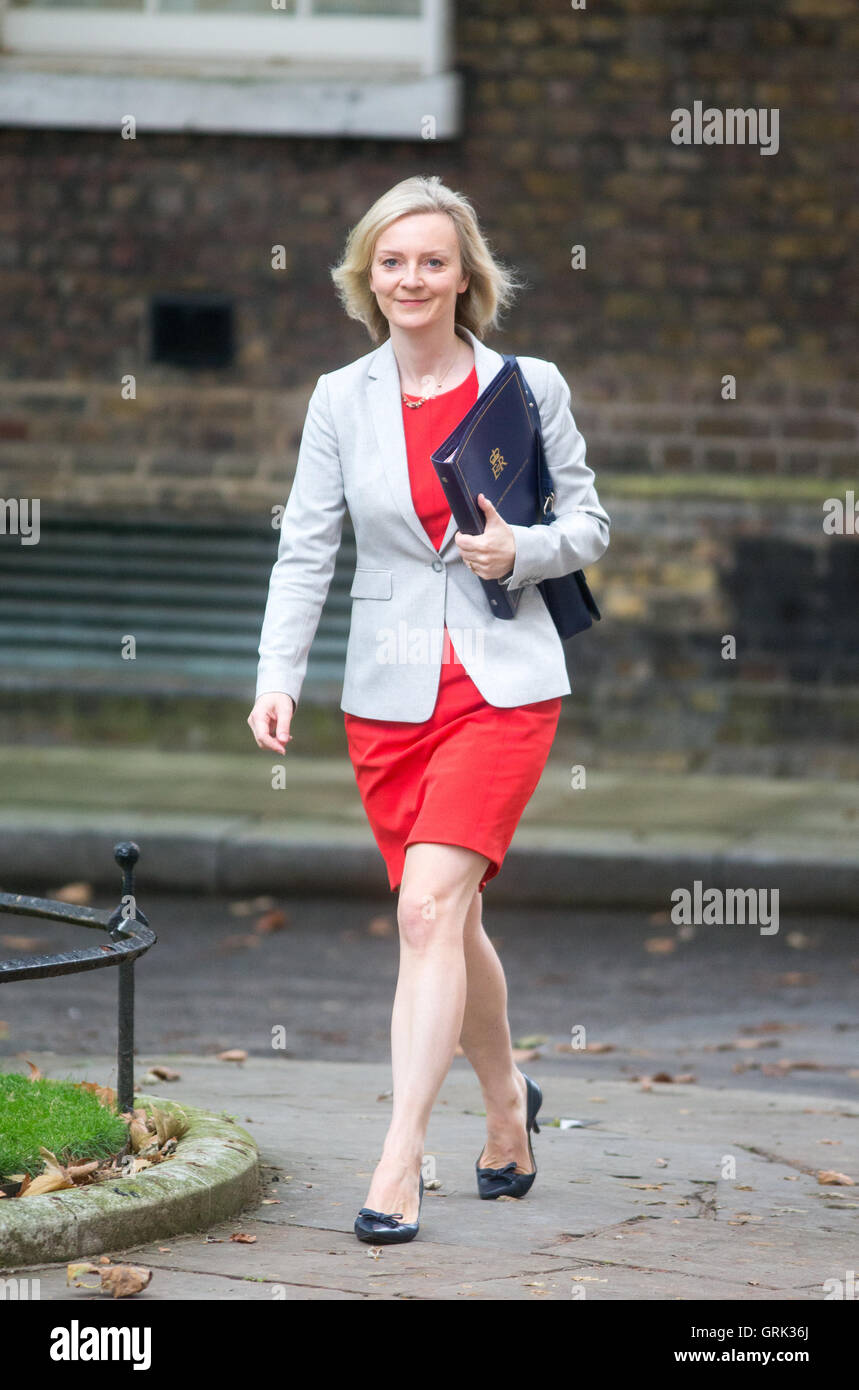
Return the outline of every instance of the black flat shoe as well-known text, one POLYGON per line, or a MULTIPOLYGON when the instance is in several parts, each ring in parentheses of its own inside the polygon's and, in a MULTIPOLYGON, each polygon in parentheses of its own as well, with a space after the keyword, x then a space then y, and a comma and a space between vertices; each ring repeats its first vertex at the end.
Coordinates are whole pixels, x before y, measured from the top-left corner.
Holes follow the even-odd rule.
POLYGON ((424 1183, 421 1175, 419 1182, 419 1207, 418 1218, 415 1222, 406 1223, 401 1220, 402 1213, 387 1214, 367 1208, 360 1209, 354 1224, 354 1230, 358 1240, 376 1245, 401 1243, 412 1240, 418 1234, 424 1183))
POLYGON ((530 1174, 516 1173, 516 1163, 512 1162, 498 1169, 479 1167, 479 1157, 475 1165, 480 1199, 493 1200, 503 1195, 518 1198, 524 1197, 533 1185, 537 1169, 531 1144, 531 1129, 535 1134, 540 1132, 536 1117, 543 1101, 541 1088, 525 1075, 527 1091, 526 1131, 533 1170, 530 1174))

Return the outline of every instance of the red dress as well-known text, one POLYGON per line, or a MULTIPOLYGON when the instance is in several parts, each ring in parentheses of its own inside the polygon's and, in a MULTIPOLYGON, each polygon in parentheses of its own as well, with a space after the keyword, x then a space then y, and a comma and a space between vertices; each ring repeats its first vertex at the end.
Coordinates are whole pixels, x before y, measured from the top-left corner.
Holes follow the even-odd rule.
MULTIPOLYGON (((344 712, 348 748, 364 809, 385 862, 392 891, 400 885, 407 845, 416 842, 448 843, 472 849, 489 859, 479 889, 498 873, 522 813, 538 783, 554 738, 561 709, 561 696, 514 707, 496 707, 485 701, 457 656, 445 624, 439 690, 432 716, 422 723, 369 719, 344 712)), ((475 368, 459 386, 430 398, 417 409, 402 406, 412 498, 418 516, 437 550, 452 515, 429 455, 447 436, 478 397, 475 368)))

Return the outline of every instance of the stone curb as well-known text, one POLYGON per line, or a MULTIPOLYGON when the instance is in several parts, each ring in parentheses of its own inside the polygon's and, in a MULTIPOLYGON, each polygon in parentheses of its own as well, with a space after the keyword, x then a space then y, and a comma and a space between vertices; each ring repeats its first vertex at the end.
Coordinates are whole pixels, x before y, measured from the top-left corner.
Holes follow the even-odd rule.
MULTIPOLYGON (((138 840, 142 853, 137 883, 144 903, 147 890, 232 894, 269 892, 386 897, 391 895, 379 853, 362 832, 316 823, 312 827, 282 824, 277 835, 238 821, 138 816, 130 819, 124 814, 74 822, 55 819, 27 826, 4 825, 0 851, 0 881, 7 887, 43 878, 48 864, 53 881, 84 878, 102 889, 116 889, 118 876, 111 854, 113 844, 124 837, 138 840)), ((859 860, 828 854, 822 841, 810 842, 802 854, 793 848, 759 848, 720 843, 690 845, 681 841, 643 847, 622 843, 578 844, 565 848, 540 843, 540 832, 528 826, 508 852, 501 875, 492 882, 492 901, 501 904, 557 907, 667 909, 672 891, 701 879, 705 887, 779 888, 781 912, 810 911, 855 917, 859 912, 859 860)))
POLYGON ((161 1108, 182 1110, 191 1123, 173 1158, 132 1178, 112 1180, 80 1189, 0 1202, 0 1268, 11 1269, 96 1255, 207 1227, 234 1214, 257 1199, 260 1189, 257 1145, 249 1133, 241 1127, 210 1112, 148 1095, 135 1095, 135 1105, 151 1101, 161 1108))

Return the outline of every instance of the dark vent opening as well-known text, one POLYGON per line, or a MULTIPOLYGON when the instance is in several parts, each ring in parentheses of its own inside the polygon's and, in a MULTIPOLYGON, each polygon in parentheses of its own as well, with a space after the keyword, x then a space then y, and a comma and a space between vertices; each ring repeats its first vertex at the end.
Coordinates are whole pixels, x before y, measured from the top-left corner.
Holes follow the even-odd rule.
POLYGON ((181 296, 154 296, 151 307, 152 343, 152 361, 186 367, 230 367, 234 362, 233 305, 226 297, 209 295, 181 296))

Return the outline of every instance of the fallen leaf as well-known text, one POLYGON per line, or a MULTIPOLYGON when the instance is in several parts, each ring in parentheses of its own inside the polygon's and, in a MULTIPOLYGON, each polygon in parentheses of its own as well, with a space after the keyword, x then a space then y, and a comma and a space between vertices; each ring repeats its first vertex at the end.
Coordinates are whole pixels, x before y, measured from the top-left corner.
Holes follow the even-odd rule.
POLYGON ((67 1167, 68 1176, 76 1183, 98 1169, 99 1165, 98 1160, 93 1160, 85 1163, 67 1167))
POLYGON ((273 909, 260 916, 254 924, 253 931, 262 935, 268 934, 285 929, 289 925, 287 915, 282 909, 273 909))
POLYGON ((597 1042, 587 1043, 584 1051, 597 1054, 608 1053, 616 1050, 615 1045, 607 1043, 597 1042))
POLYGON ((145 1122, 135 1118, 129 1124, 129 1140, 132 1153, 138 1154, 152 1143, 153 1135, 148 1126, 145 1122))
POLYGON ((43 1074, 37 1065, 28 1059, 24 1058, 30 1070, 30 1074, 28 1078, 31 1082, 43 1079, 43 1074))
POLYGON ((254 1235, 243 1233, 233 1233, 229 1238, 230 1242, 241 1243, 256 1243, 257 1237, 254 1235))
POLYGON ((233 1062, 245 1062, 248 1058, 248 1052, 240 1049, 230 1049, 217 1054, 217 1060, 233 1062))
POLYGON ((67 1264, 67 1284, 73 1284, 78 1287, 93 1288, 98 1288, 100 1283, 82 1283, 85 1275, 91 1274, 102 1275, 99 1266, 89 1262, 79 1262, 67 1264))
POLYGON ((382 938, 392 936, 394 929, 393 921, 390 917, 384 916, 376 916, 368 922, 366 930, 369 935, 382 938))
POLYGON ((154 1125, 159 1147, 166 1145, 167 1141, 172 1138, 181 1138, 187 1131, 189 1127, 188 1117, 183 1110, 169 1111, 154 1106, 151 1111, 151 1121, 154 1125))
POLYGON ((148 1285, 152 1277, 152 1270, 132 1265, 116 1265, 101 1270, 101 1287, 103 1292, 110 1293, 114 1298, 127 1297, 138 1293, 148 1285))
POLYGON ((156 1064, 150 1068, 150 1073, 159 1079, 167 1081, 173 1081, 181 1079, 181 1072, 163 1064, 156 1064))
POLYGON ((112 1110, 116 1110, 116 1094, 115 1089, 92 1082, 78 1082, 74 1084, 80 1089, 85 1090, 95 1095, 101 1104, 107 1108, 112 1110))
POLYGON ((256 912, 263 912, 275 906, 274 899, 268 896, 262 896, 249 901, 234 901, 229 906, 229 912, 235 916, 249 916, 256 912))
POLYGON ((74 1182, 63 1174, 51 1172, 38 1175, 29 1185, 26 1189, 19 1193, 19 1196, 34 1195, 43 1195, 50 1192, 74 1187, 74 1182))
POLYGON ((798 1023, 789 1024, 779 1021, 770 1020, 754 1025, 745 1025, 740 1028, 740 1033, 763 1033, 784 1032, 802 1030, 806 1025, 798 1023))
POLYGON ((785 939, 787 944, 790 948, 800 950, 812 948, 819 943, 819 937, 797 930, 792 930, 787 933, 785 939))
POLYGON ((92 885, 86 882, 79 881, 66 884, 55 891, 50 896, 62 902, 81 905, 86 905, 90 903, 93 895, 92 885))
POLYGON ((647 938, 644 942, 644 949, 651 954, 668 954, 673 952, 676 948, 676 939, 672 937, 653 937, 647 938))
POLYGON ((855 1185, 854 1179, 844 1174, 834 1170, 818 1171, 817 1180, 819 1184, 824 1185, 851 1186, 855 1185))
POLYGON ((53 1191, 71 1188, 74 1184, 66 1169, 51 1151, 40 1145, 39 1151, 45 1162, 44 1172, 38 1175, 19 1195, 41 1195, 53 1191))

